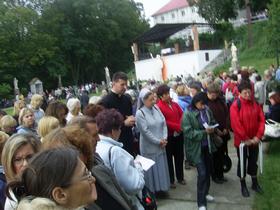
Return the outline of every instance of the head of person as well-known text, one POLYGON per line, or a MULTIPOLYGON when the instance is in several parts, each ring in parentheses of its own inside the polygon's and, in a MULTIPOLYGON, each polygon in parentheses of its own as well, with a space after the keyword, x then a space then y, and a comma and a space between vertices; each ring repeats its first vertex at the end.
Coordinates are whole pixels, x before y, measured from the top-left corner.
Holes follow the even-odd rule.
POLYGON ((17 122, 16 121, 13 117, 9 115, 5 115, 5 116, 1 118, 0 123, 1 126, 1 130, 9 135, 11 135, 15 133, 16 131, 17 122))
MULTIPOLYGON (((97 199, 97 194, 95 184, 95 179, 90 172, 79 158, 79 151, 66 147, 42 151, 32 158, 27 168, 23 172, 21 180, 13 182, 8 185, 13 191, 15 195, 20 201, 18 209, 35 209, 33 205, 37 205, 27 199, 26 201, 23 197, 30 196, 34 197, 34 203, 36 199, 47 198, 49 202, 53 201, 57 206, 61 206, 67 209, 73 209, 84 206, 93 202, 97 199)), ((49 205, 49 203, 42 202, 41 205, 49 205)), ((55 207, 51 209, 56 209, 55 207)))
POLYGON ((24 108, 20 110, 18 121, 19 121, 19 125, 20 125, 27 128, 33 128, 35 123, 35 120, 33 110, 29 108, 24 108))
POLYGON ((102 98, 99 96, 92 96, 91 98, 90 96, 89 103, 90 104, 98 104, 101 100, 102 98))
POLYGON ((142 89, 139 95, 140 102, 140 106, 139 108, 143 107, 144 106, 148 108, 152 108, 154 106, 155 102, 154 93, 151 91, 145 88, 146 89, 142 89))
POLYGON ((196 110, 201 110, 205 109, 205 106, 207 105, 205 105, 207 101, 207 96, 204 92, 200 92, 196 94, 193 98, 191 103, 191 107, 196 110))
POLYGON ((176 92, 178 96, 185 96, 189 95, 189 91, 187 87, 183 84, 181 84, 177 86, 176 92))
POLYGON ((127 75, 123 72, 117 72, 113 74, 112 81, 113 82, 112 85, 112 89, 115 93, 120 95, 124 94, 127 88, 127 83, 128 79, 127 75))
POLYGON ((38 152, 40 148, 40 142, 35 136, 28 134, 15 134, 8 139, 5 144, 2 153, 2 164, 4 168, 5 174, 8 182, 16 180, 21 174, 23 170, 27 167, 28 163, 28 162, 34 155, 34 154, 38 152))
POLYGON ((94 118, 96 117, 98 113, 104 110, 104 107, 100 105, 94 104, 89 104, 84 108, 83 113, 84 115, 94 118))
POLYGON ((245 70, 245 69, 240 72, 241 76, 241 79, 247 81, 249 81, 250 74, 248 70, 247 69, 245 70))
POLYGON ((190 96, 193 97, 198 93, 201 92, 201 87, 202 89, 201 83, 196 81, 194 81, 190 83, 189 88, 190 92, 190 96))
POLYGON ((238 76, 235 74, 233 74, 230 76, 231 82, 236 83, 237 83, 238 79, 238 76))
POLYGON ((20 110, 24 108, 25 107, 26 107, 25 101, 23 100, 17 100, 19 101, 15 101, 14 106, 13 114, 14 116, 18 116, 20 112, 20 110))
POLYGON ((169 87, 175 91, 176 91, 176 90, 178 86, 177 82, 175 81, 170 81, 168 85, 169 87))
MULTIPOLYGON (((0 158, 2 155, 3 148, 5 144, 9 137, 9 135, 2 131, 0 131, 0 158)), ((2 165, 1 158, 0 160, 0 165, 2 165)))
POLYGON ((164 102, 170 103, 169 102, 171 101, 170 92, 170 87, 165 84, 160 85, 157 89, 157 92, 158 98, 164 102))
POLYGON ((46 136, 45 135, 44 141, 42 147, 44 149, 49 149, 68 146, 73 147, 76 149, 80 152, 80 158, 88 168, 90 170, 93 165, 93 141, 91 135, 84 129, 79 126, 75 125, 67 126, 63 128, 58 128, 52 131, 46 136))
POLYGON ((272 79, 272 75, 270 70, 265 70, 264 73, 264 80, 269 81, 272 79))
POLYGON ((45 117, 41 118, 38 124, 38 133, 41 138, 42 142, 43 140, 43 138, 49 133, 53 130, 59 127, 59 120, 57 118, 50 116, 43 116, 45 117))
POLYGON ((67 102, 67 107, 70 113, 75 116, 79 116, 78 115, 81 110, 81 105, 79 99, 75 98, 70 98, 67 102))
POLYGON ((43 102, 43 96, 42 96, 38 94, 34 94, 31 99, 31 107, 34 109, 38 109, 42 106, 43 102))
POLYGON ((261 81, 262 79, 261 75, 260 76, 259 74, 255 77, 256 81, 261 81))
POLYGON ((78 116, 73 118, 72 118, 68 124, 70 127, 70 125, 75 126, 75 125, 80 127, 80 128, 84 129, 90 134, 92 138, 91 139, 92 141, 93 151, 95 154, 97 142, 100 140, 98 133, 99 132, 96 121, 94 118, 87 116, 78 116))
POLYGON ((101 112, 97 115, 96 120, 99 131, 99 133, 105 136, 110 137, 115 140, 118 140, 120 136, 121 132, 121 128, 124 120, 122 115, 115 109, 108 109, 110 110, 105 110, 101 112))
POLYGON ((209 85, 207 89, 207 95, 208 99, 213 101, 217 99, 219 97, 220 93, 220 87, 217 83, 213 83, 209 85))
POLYGON ((3 110, 0 109, 0 121, 2 117, 8 114, 3 110))
POLYGON ((68 113, 68 109, 66 105, 63 103, 58 101, 54 101, 49 104, 45 112, 45 116, 52 116, 58 119, 60 123, 61 126, 65 126, 66 124, 66 117, 68 113))
POLYGON ((250 82, 246 80, 242 80, 240 84, 238 86, 238 90, 240 94, 240 97, 246 100, 250 100, 252 99, 251 94, 252 94, 251 91, 251 84, 250 82))
POLYGON ((271 104, 272 105, 276 105, 280 104, 280 93, 278 92, 272 92, 270 93, 269 94, 269 100, 271 104))

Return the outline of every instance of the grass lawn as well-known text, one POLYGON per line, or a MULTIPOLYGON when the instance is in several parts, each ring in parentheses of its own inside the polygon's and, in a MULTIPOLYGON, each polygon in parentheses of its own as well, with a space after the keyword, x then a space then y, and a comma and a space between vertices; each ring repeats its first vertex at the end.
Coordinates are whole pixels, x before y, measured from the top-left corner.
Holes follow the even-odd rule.
POLYGON ((279 210, 280 208, 280 141, 275 141, 270 144, 268 155, 267 153, 264 158, 264 174, 260 176, 260 183, 263 188, 265 193, 262 195, 256 195, 254 202, 253 209, 256 210, 279 210))

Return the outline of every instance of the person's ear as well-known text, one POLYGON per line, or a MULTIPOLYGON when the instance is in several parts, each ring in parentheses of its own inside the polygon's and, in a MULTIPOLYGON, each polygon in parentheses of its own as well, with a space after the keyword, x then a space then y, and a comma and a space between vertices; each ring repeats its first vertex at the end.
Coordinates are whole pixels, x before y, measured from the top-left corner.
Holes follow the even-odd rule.
POLYGON ((54 201, 58 204, 62 206, 65 206, 67 204, 68 200, 68 195, 67 193, 63 188, 59 187, 55 187, 52 191, 52 196, 54 201))

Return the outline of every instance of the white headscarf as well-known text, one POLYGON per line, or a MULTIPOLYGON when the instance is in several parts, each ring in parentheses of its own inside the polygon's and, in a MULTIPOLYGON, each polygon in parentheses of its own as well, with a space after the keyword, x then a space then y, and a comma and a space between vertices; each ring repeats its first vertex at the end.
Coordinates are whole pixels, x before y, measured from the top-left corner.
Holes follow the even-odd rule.
POLYGON ((144 101, 143 100, 146 95, 151 92, 148 88, 144 88, 140 91, 137 104, 137 110, 143 107, 144 103, 144 101))

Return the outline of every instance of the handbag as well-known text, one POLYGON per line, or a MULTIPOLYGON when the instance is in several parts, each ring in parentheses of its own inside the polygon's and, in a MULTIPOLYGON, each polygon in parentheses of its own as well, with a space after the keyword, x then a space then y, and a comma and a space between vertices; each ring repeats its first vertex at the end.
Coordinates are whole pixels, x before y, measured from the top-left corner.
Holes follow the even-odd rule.
POLYGON ((265 130, 264 135, 267 136, 276 138, 280 137, 280 123, 277 122, 273 120, 269 119, 267 121, 266 119, 265 130))
POLYGON ((226 173, 230 171, 232 167, 232 161, 228 154, 226 153, 223 158, 224 158, 223 165, 223 172, 226 173))
POLYGON ((144 186, 144 188, 142 190, 142 199, 141 199, 137 196, 138 199, 144 208, 146 210, 157 210, 157 206, 155 194, 154 193, 150 191, 148 187, 144 186))
POLYGON ((223 144, 223 140, 220 136, 215 133, 212 135, 212 139, 216 147, 221 147, 223 144))

